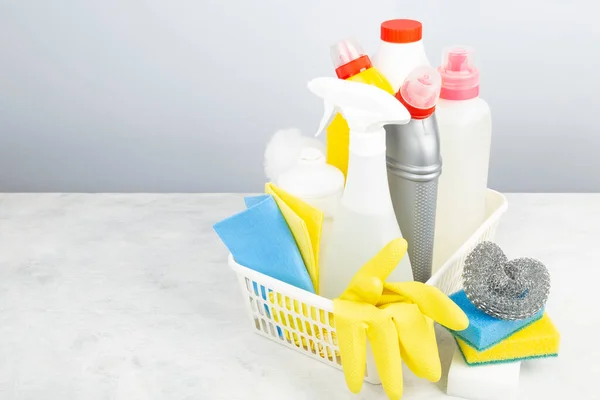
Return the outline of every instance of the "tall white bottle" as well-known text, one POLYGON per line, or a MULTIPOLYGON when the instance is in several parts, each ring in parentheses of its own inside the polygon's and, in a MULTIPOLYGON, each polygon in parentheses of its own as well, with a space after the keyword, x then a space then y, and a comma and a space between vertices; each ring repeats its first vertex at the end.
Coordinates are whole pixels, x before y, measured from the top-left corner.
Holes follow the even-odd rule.
POLYGON ((426 55, 422 38, 422 25, 419 21, 407 19, 396 19, 386 21, 381 24, 381 31, 380 35, 381 41, 379 49, 373 59, 373 64, 388 80, 394 90, 396 94, 404 81, 413 70, 420 66, 430 66, 430 63, 426 55))
POLYGON ((484 221, 486 214, 486 196, 491 140, 491 115, 489 107, 485 101, 479 97, 479 70, 474 66, 472 50, 462 47, 453 47, 445 50, 442 59, 442 64, 438 69, 442 78, 442 87, 436 111, 442 158, 444 167, 439 181, 433 267, 434 271, 446 262, 477 229, 484 221))
MULTIPOLYGON (((308 83, 309 89, 325 101, 325 114, 322 120, 317 134, 323 132, 339 111, 346 120, 350 128, 350 141, 348 170, 346 184, 340 205, 336 214, 326 253, 320 268, 320 295, 330 298, 336 298, 342 293, 358 270, 391 240, 402 236, 395 216, 388 185, 386 165, 386 142, 384 124, 407 124, 411 118, 406 108, 391 95, 376 87, 360 83, 332 78, 317 78, 308 83)), ((394 281, 413 281, 412 270, 408 255, 405 256, 387 280, 394 281)))

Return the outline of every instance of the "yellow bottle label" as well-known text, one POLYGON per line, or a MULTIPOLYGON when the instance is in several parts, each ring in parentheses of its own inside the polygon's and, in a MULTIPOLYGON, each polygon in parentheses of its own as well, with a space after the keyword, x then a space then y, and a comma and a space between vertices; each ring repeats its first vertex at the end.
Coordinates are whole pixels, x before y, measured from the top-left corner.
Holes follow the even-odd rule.
MULTIPOLYGON (((328 164, 332 165, 341 170, 345 178, 347 173, 349 154, 349 128, 347 123, 340 113, 338 114, 329 126, 327 130, 327 149, 326 160, 328 164)), ((375 86, 391 94, 395 94, 391 85, 388 81, 376 68, 372 67, 347 79, 350 80, 375 86)))

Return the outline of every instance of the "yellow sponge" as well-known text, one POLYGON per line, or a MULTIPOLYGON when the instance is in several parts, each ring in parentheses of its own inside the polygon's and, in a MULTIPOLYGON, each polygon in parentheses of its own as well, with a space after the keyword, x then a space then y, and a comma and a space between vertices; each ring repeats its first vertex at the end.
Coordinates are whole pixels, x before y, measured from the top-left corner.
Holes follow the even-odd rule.
POLYGON ((544 313, 543 317, 538 321, 510 336, 498 344, 484 351, 478 351, 457 337, 456 339, 458 346, 465 360, 468 365, 498 363, 504 363, 533 358, 550 357, 557 356, 558 354, 560 339, 560 334, 546 313, 544 313))

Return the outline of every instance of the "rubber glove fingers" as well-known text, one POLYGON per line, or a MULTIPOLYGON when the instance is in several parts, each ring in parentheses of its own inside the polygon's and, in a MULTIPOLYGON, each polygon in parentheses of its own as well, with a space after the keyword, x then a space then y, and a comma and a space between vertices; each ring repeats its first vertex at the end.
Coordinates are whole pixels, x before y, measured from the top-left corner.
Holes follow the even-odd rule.
POLYGON ((333 302, 338 345, 344 374, 348 388, 354 393, 359 393, 362 387, 365 375, 367 340, 368 338, 384 390, 390 399, 400 399, 403 390, 402 377, 402 369, 399 345, 396 328, 388 314, 374 306, 366 303, 335 299, 333 302))
POLYGON ((373 305, 377 303, 383 291, 383 283, 405 255, 407 250, 407 242, 402 238, 396 238, 391 241, 380 251, 372 258, 354 275, 347 288, 340 297, 345 300, 360 301, 366 302, 373 305))
POLYGON ((382 310, 378 309, 379 313, 378 318, 371 320, 367 331, 367 335, 373 354, 377 370, 379 374, 384 391, 390 400, 397 400, 401 399, 403 392, 403 382, 402 361, 398 337, 398 332, 392 319, 389 315, 382 310))
POLYGON ((401 356, 403 360, 410 369, 418 377, 427 379, 432 382, 437 382, 441 377, 442 371, 435 334, 434 323, 432 319, 422 314, 417 305, 406 303, 391 303, 381 307, 392 319, 397 330, 401 356))
POLYGON ((370 314, 377 310, 374 306, 368 304, 338 299, 334 299, 334 314, 337 339, 346 383, 351 392, 355 393, 359 393, 362 387, 365 374, 366 362, 366 344, 367 336, 366 332, 368 328, 367 320, 370 314))
POLYGON ((418 282, 396 282, 392 283, 384 283, 384 293, 394 292, 398 294, 407 301, 416 304, 423 314, 431 318, 440 324, 452 330, 459 331, 466 329, 469 325, 469 321, 465 313, 447 296, 436 287, 418 282))

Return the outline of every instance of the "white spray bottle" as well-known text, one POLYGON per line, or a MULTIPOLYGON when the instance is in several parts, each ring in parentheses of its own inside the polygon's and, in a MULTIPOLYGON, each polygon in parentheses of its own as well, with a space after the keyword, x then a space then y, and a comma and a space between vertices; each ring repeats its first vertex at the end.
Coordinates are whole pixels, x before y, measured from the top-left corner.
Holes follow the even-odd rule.
MULTIPOLYGON (((339 297, 357 271, 370 259, 374 256, 391 240, 402 236, 400 229, 395 216, 389 190, 386 166, 386 134, 383 126, 390 124, 406 124, 411 120, 411 116, 404 106, 391 95, 376 87, 356 82, 331 78, 318 78, 309 82, 308 87, 315 94, 325 101, 325 113, 318 130, 317 135, 324 131, 338 112, 346 119, 350 128, 350 141, 348 170, 345 189, 334 221, 331 235, 325 257, 320 265, 320 295, 330 298, 339 297)), ((413 276, 409 258, 407 254, 389 277, 389 281, 413 281, 413 276)))

